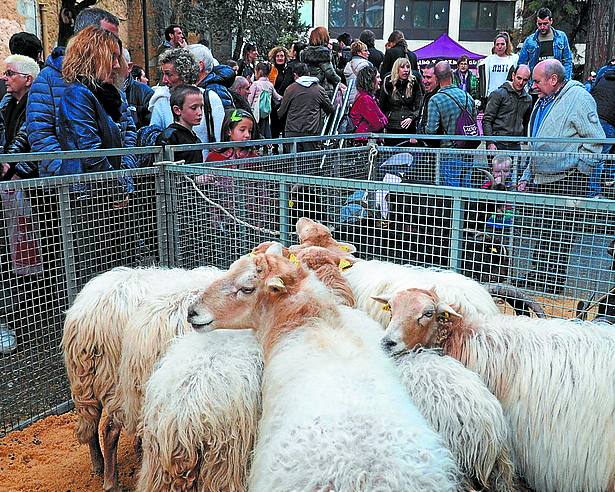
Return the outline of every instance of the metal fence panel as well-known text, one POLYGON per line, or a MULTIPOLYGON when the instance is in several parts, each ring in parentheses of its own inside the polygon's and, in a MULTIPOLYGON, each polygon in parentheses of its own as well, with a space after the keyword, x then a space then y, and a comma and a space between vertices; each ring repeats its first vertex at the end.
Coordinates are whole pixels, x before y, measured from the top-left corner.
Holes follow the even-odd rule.
POLYGON ((16 339, 16 349, 11 352, 9 345, 3 345, 5 354, 0 355, 0 435, 44 413, 57 411, 57 406, 70 399, 60 346, 65 312, 80 289, 93 276, 116 266, 136 266, 159 262, 159 253, 157 229, 156 169, 140 170, 61 178, 14 181, 0 185, 0 281, 3 287, 0 302, 0 326, 5 335, 4 342, 16 339), (135 191, 125 200, 127 187, 134 187, 135 191))

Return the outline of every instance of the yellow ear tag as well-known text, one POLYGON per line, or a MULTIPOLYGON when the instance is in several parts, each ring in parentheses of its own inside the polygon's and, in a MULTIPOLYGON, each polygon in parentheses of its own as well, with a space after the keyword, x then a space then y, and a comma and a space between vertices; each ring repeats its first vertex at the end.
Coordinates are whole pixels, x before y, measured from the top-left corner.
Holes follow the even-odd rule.
POLYGON ((300 263, 298 259, 294 254, 290 254, 289 257, 289 261, 297 266, 299 266, 300 263))
POLYGON ((350 247, 346 245, 338 245, 338 248, 343 251, 346 252, 350 252, 350 247))
POLYGON ((345 259, 341 259, 338 266, 341 271, 343 271, 351 267, 352 265, 352 264, 349 260, 345 259))
POLYGON ((449 319, 449 313, 445 311, 443 312, 442 312, 440 316, 444 319, 446 320, 449 319))
POLYGON ((256 254, 254 252, 250 252, 248 255, 251 257, 256 257, 256 254))
POLYGON ((391 311, 391 308, 389 304, 385 304, 382 308, 382 311, 388 312, 391 311))
POLYGON ((288 207, 290 208, 294 208, 295 202, 293 200, 289 200, 288 203, 288 207))

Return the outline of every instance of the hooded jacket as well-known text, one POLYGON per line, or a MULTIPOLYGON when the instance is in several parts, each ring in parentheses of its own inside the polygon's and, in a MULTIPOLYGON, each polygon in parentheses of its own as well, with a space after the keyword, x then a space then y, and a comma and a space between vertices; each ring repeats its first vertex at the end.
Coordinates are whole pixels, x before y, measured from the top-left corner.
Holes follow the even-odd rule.
POLYGON ((524 89, 521 95, 514 89, 511 82, 507 81, 491 94, 484 113, 483 122, 484 135, 503 136, 522 136, 526 134, 527 126, 532 109, 532 99, 528 92, 524 89))
MULTIPOLYGON (((12 104, 13 98, 11 94, 7 93, 0 102, 0 153, 4 152, 8 154, 23 153, 30 152, 30 146, 27 137, 27 133, 25 123, 25 111, 28 94, 23 95, 24 99, 22 105, 12 104), (6 128, 9 107, 18 112, 13 119, 15 123, 15 133, 9 142, 6 128)), ((10 180, 15 174, 20 178, 30 178, 38 176, 37 167, 37 163, 29 161, 22 161, 15 163, 10 163, 10 169, 0 178, 3 180, 10 180)))
MULTIPOLYGON (((43 69, 34 81, 30 90, 26 110, 26 126, 29 142, 33 152, 53 152, 62 150, 58 137, 59 126, 58 115, 59 107, 67 84, 62 77, 61 71, 64 54, 64 47, 56 47, 47 59, 43 69)), ((39 173, 40 177, 59 175, 62 163, 61 159, 39 161, 39 173)))
POLYGON ((333 105, 327 96, 322 86, 320 86, 316 77, 306 76, 298 78, 294 83, 289 86, 285 92, 280 108, 278 110, 278 117, 283 118, 286 114, 286 119, 285 132, 297 135, 318 135, 322 129, 323 119, 323 113, 331 114, 334 110, 333 105))
POLYGON ((353 104, 355 100, 357 92, 356 84, 356 80, 357 76, 361 69, 367 66, 372 66, 372 64, 366 59, 360 56, 356 55, 347 63, 344 69, 344 74, 348 86, 351 81, 355 81, 351 89, 349 97, 349 105, 353 104))
POLYGON ((197 85, 202 88, 208 91, 214 91, 219 97, 225 110, 234 107, 233 99, 229 91, 235 79, 236 75, 235 71, 230 66, 224 65, 217 65, 212 68, 210 73, 197 85))
MULTIPOLYGON (((594 144, 571 142, 566 141, 572 138, 581 138, 604 139, 605 134, 600 124, 594 100, 579 81, 568 81, 557 95, 544 118, 535 136, 557 138, 557 142, 533 142, 531 149, 540 153, 532 158, 521 179, 523 181, 533 182, 537 184, 549 184, 563 179, 572 171, 576 169, 580 172, 589 176, 600 163, 599 155, 603 144, 594 144)), ((528 136, 532 136, 532 129, 536 116, 536 105, 532 111, 528 128, 528 136)))
POLYGON ((319 83, 324 87, 327 94, 332 94, 336 85, 342 80, 335 71, 332 61, 332 57, 331 50, 325 46, 316 46, 310 45, 303 50, 300 55, 301 61, 308 65, 310 75, 317 78, 319 83))

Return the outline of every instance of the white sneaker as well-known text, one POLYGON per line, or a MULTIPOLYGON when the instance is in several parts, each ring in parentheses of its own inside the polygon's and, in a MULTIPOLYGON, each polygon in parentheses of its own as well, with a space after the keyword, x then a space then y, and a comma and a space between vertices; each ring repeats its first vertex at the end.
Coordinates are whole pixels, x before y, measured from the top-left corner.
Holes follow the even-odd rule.
POLYGON ((17 342, 15 332, 5 327, 0 326, 0 354, 8 354, 14 351, 17 347, 17 342))

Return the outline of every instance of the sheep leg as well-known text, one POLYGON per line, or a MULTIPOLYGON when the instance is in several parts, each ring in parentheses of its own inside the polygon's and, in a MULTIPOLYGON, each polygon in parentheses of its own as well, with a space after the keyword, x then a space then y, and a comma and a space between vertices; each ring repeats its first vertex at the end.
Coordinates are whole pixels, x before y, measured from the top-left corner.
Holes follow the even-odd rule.
POLYGON ((107 420, 103 430, 104 452, 104 475, 103 490, 108 491, 120 490, 117 487, 117 446, 121 430, 121 425, 110 416, 107 420))
MULTIPOLYGON (((89 438, 88 442, 92 466, 92 471, 97 475, 102 475, 104 467, 104 461, 102 452, 99 440, 98 432, 96 432, 89 438)), ((98 425, 100 420, 100 416, 99 414, 96 424, 96 429, 98 429, 98 425)))

